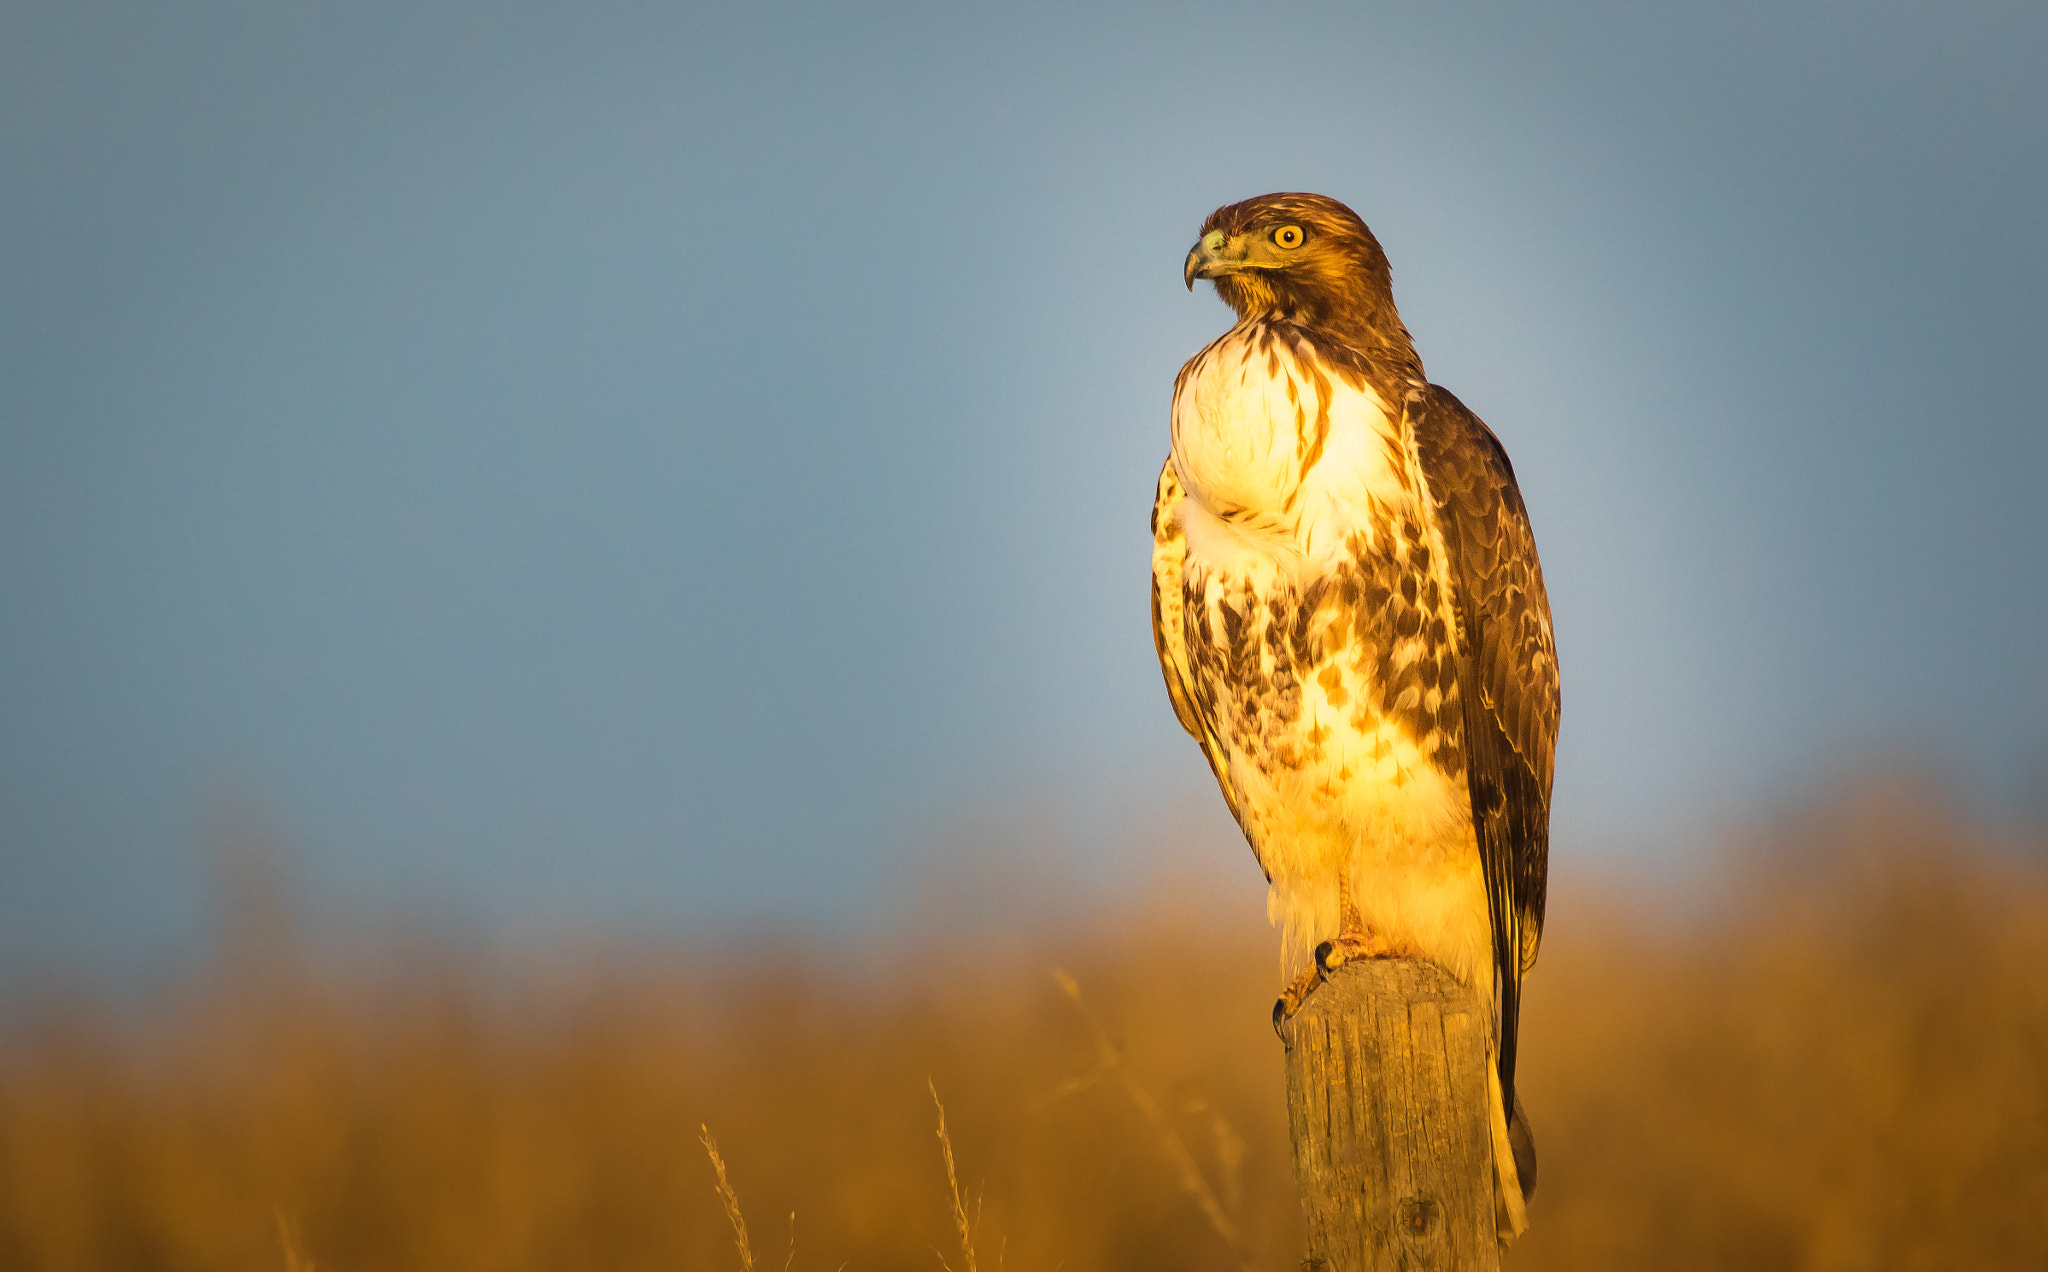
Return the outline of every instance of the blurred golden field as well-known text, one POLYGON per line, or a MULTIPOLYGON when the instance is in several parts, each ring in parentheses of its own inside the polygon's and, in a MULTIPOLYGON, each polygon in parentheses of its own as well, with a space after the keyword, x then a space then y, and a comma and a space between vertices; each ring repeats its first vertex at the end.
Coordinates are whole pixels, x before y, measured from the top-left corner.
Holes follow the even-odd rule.
MULTIPOLYGON (((980 1270, 1223 1269, 1241 1266, 1175 1165, 1183 1152, 1257 1264, 1276 1272, 1297 1264, 1299 1235, 1285 1139, 1279 1047, 1266 1021, 1277 979, 1276 946, 1249 866, 1224 889, 1169 888, 1153 899, 982 941, 965 935, 854 953, 790 942, 708 952, 640 948, 514 959, 411 947, 368 961, 308 956, 286 936, 243 933, 197 981, 139 1011, 74 992, 11 1008, 0 1036, 0 1268, 69 1269, 732 1269, 742 1266, 699 1129, 715 1136, 761 1269, 966 1269, 928 1084, 942 1099, 980 1270), (1057 966, 1080 986, 1079 1007, 1053 979, 1057 966), (1106 1060, 1090 1015, 1115 1047, 1106 1060)), ((1529 990, 1522 1085, 1542 1150, 1542 1187, 1509 1268, 1979 1269, 2048 1267, 2048 846, 1962 826, 1935 801, 1864 788, 1777 820, 1665 888, 1594 887, 1590 871, 1558 874, 1544 953, 1529 990)))

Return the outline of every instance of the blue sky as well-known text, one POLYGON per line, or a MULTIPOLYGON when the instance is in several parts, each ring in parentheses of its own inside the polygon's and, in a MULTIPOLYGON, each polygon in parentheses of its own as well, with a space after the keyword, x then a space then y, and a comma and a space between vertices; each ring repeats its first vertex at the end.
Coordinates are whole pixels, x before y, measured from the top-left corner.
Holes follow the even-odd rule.
POLYGON ((205 921, 206 847, 228 809, 260 807, 310 895, 339 906, 491 927, 560 923, 698 932, 878 922, 919 862, 1036 809, 1091 849, 1052 858, 1037 888, 1097 887, 1135 825, 1225 817, 1159 688, 1146 625, 1146 520, 1174 370, 1228 319, 1208 289, 1182 291, 1179 261, 1210 207, 1271 189, 1315 189, 1349 201, 1379 233, 1427 369, 1491 422, 1513 453, 1544 553, 1565 676, 1556 851, 1658 860, 1864 756, 1912 754, 1988 810, 2037 813, 2048 778, 2048 573, 2040 558, 2048 394, 2048 13, 2036 5, 1074 6, 998 12, 962 7, 295 3, 15 5, 0 29, 0 798, 0 970, 122 967, 188 950, 205 921))

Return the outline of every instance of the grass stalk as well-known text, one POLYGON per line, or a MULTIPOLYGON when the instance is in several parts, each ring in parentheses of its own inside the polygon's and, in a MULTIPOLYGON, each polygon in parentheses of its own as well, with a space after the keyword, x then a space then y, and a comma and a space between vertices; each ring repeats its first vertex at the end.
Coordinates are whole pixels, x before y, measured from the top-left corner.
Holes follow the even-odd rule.
MULTIPOLYGON (((733 1228, 743 1272, 753 1272, 754 1262, 746 1226, 736 1193, 729 1180, 727 1169, 707 1124, 700 1124, 700 1139, 711 1161, 717 1180, 715 1191, 733 1228)), ((793 1251, 794 1217, 792 1213, 792 1259, 793 1251)))
POLYGON ((281 1208, 275 1208, 274 1214, 281 1247, 287 1272, 315 1272, 315 1265, 304 1253, 296 1226, 281 1208))
MULTIPOLYGON (((978 1272, 972 1232, 973 1228, 958 1185, 954 1154, 946 1124, 944 1108, 936 1090, 935 1082, 928 1078, 928 1083, 937 1111, 937 1135, 940 1141, 952 1202, 953 1214, 961 1242, 965 1272, 978 1272)), ((941 1254, 940 1263, 950 1271, 950 1266, 941 1254)))
POLYGON ((1096 1045, 1102 1071, 1116 1073, 1130 1099, 1158 1136, 1159 1143, 1174 1169, 1180 1186, 1196 1203, 1216 1233, 1237 1257, 1242 1272, 1263 1272, 1236 1225, 1203 1174, 1196 1159, 1168 1115, 1124 1062, 1122 1054, 1084 1001, 1078 983, 1064 971, 1054 969, 1054 979, 1088 1025, 1096 1045))

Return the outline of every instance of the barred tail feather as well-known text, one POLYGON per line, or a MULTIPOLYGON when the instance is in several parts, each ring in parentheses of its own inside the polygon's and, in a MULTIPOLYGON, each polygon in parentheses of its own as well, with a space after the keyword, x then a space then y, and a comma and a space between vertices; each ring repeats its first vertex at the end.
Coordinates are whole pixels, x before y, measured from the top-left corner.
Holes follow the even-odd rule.
POLYGON ((1519 1095, 1513 1096, 1512 1114, 1504 1114, 1502 1095, 1497 1069, 1490 1065, 1490 1106, 1495 1174, 1494 1194, 1497 1236, 1503 1249, 1527 1230, 1527 1204, 1534 1194, 1537 1167, 1533 1135, 1519 1095))
POLYGON ((1518 1092, 1514 1098, 1512 1113, 1508 1122, 1508 1137, 1523 1199, 1526 1203, 1533 1198, 1537 1183, 1537 1159, 1533 1133, 1522 1101, 1518 1092))

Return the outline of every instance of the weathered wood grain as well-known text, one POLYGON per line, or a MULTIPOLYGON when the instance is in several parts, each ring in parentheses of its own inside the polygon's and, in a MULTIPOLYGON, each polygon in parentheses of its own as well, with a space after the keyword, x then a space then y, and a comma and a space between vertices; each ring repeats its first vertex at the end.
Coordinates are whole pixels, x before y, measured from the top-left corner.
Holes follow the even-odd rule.
POLYGON ((1445 1272, 1497 1272, 1499 1261, 1495 1198, 1487 1018, 1483 1004, 1444 970, 1422 960, 1372 959, 1343 964, 1311 995, 1285 1027, 1288 1108, 1297 1182, 1303 1197, 1307 1256, 1304 1267, 1322 1272, 1388 1272, 1429 1269, 1445 1272))

